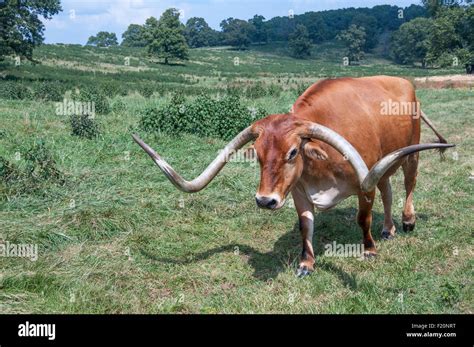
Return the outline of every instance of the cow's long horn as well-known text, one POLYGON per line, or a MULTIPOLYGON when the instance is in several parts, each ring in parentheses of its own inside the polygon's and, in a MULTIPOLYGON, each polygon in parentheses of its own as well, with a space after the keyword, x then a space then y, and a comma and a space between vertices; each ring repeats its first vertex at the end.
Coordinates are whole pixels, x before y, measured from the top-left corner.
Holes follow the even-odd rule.
POLYGON ((218 155, 210 165, 195 179, 191 181, 186 181, 164 160, 149 146, 136 135, 132 135, 133 138, 152 159, 171 182, 179 189, 185 192, 190 193, 198 192, 207 186, 228 161, 230 156, 236 151, 255 138, 254 134, 250 126, 240 133, 232 140, 227 145, 218 155))
POLYGON ((361 185, 361 189, 366 192, 373 190, 376 186, 384 174, 396 163, 402 158, 410 154, 421 151, 432 149, 444 149, 456 146, 454 144, 434 143, 428 143, 426 144, 420 144, 408 146, 395 151, 389 154, 376 163, 369 172, 366 178, 362 181, 361 185))
POLYGON ((376 163, 370 171, 357 150, 343 137, 327 127, 314 123, 308 123, 301 136, 317 139, 329 144, 341 153, 349 162, 356 172, 362 191, 367 192, 372 191, 376 186, 384 174, 399 160, 405 156, 420 151, 431 149, 436 149, 453 147, 456 146, 451 144, 433 143, 414 145, 402 148, 389 154, 376 163))

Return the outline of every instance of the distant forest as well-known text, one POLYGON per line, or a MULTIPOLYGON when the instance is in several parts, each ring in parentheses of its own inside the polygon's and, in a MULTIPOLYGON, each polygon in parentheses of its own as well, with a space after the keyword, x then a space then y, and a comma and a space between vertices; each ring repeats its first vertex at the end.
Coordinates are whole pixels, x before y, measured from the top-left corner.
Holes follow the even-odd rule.
MULTIPOLYGON (((186 24, 184 32, 188 45, 193 48, 210 46, 229 45, 239 48, 245 48, 252 44, 261 44, 279 41, 288 41, 291 34, 300 25, 304 25, 307 29, 310 38, 313 43, 319 43, 336 39, 338 33, 349 28, 353 24, 365 29, 367 36, 366 49, 370 49, 376 46, 379 38, 384 34, 395 31, 404 23, 418 17, 428 17, 428 13, 425 7, 417 5, 412 5, 405 8, 387 5, 381 5, 371 8, 350 8, 306 13, 298 15, 290 13, 283 17, 277 17, 267 20, 262 16, 256 15, 247 21, 233 18, 224 19, 221 23, 221 32, 211 29, 203 18, 195 17, 189 19, 186 24)), ((123 45, 133 47, 145 46, 146 42, 141 34, 147 24, 143 25, 132 24, 123 35, 123 45)))

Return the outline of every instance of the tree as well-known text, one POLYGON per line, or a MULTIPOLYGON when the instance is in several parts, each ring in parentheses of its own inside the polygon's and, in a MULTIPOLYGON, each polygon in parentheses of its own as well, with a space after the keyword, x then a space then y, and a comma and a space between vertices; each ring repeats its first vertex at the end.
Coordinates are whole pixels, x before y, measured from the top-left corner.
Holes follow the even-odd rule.
POLYGON ((163 13, 159 20, 151 16, 145 23, 145 36, 147 40, 147 46, 149 55, 164 59, 165 64, 169 64, 169 59, 177 59, 188 60, 188 49, 189 49, 184 36, 184 25, 180 22, 179 17, 180 15, 178 10, 174 8, 170 8, 163 13))
POLYGON ((400 64, 413 64, 421 61, 422 67, 426 67, 426 57, 430 44, 429 37, 433 27, 433 20, 427 18, 419 17, 409 22, 405 23, 393 34, 391 42, 391 54, 395 61, 400 64))
POLYGON ((88 40, 87 45, 90 45, 100 47, 118 46, 118 41, 115 33, 112 33, 104 31, 100 31, 96 36, 90 36, 88 40))
POLYGON ((186 38, 188 45, 193 48, 211 46, 216 43, 216 39, 214 31, 207 23, 204 18, 198 17, 192 17, 187 21, 185 29, 184 34, 186 38))
POLYGON ((265 17, 260 15, 254 15, 254 17, 253 18, 249 20, 249 23, 254 26, 255 30, 252 32, 251 41, 255 43, 267 43, 268 39, 267 31, 265 25, 264 20, 265 22, 265 17))
POLYGON ((146 46, 146 40, 144 34, 144 27, 140 25, 134 24, 130 24, 126 31, 122 34, 122 40, 123 38, 121 45, 127 47, 142 47, 146 46))
POLYGON ((474 6, 466 7, 454 7, 446 9, 438 13, 438 15, 434 20, 432 29, 429 38, 430 43, 427 55, 428 62, 441 66, 446 66, 470 63, 474 58, 474 6))
POLYGON ((220 25, 222 29, 224 36, 224 40, 226 44, 230 45, 239 49, 246 49, 251 43, 251 38, 255 32, 255 27, 247 21, 231 18, 222 21, 220 25))
POLYGON ((357 26, 353 24, 346 30, 341 31, 337 37, 337 39, 344 42, 347 49, 346 53, 350 63, 357 62, 364 58, 363 48, 365 44, 366 40, 366 33, 364 28, 357 26))
POLYGON ((8 0, 2 0, 0 4, 0 59, 8 55, 15 54, 29 60, 33 60, 33 49, 42 43, 44 39, 43 34, 45 27, 40 18, 49 19, 54 15, 62 11, 60 0, 42 0, 30 1, 8 0))
POLYGON ((306 27, 308 31, 310 38, 314 43, 318 43, 322 42, 326 40, 328 36, 328 31, 327 26, 325 22, 321 13, 315 12, 308 12, 298 18, 298 22, 306 27))
POLYGON ((299 24, 293 33, 289 35, 289 46, 292 56, 299 59, 311 56, 311 49, 312 45, 307 28, 303 25, 299 24))
POLYGON ((375 17, 361 13, 357 13, 353 18, 351 24, 360 27, 364 28, 366 35, 366 40, 363 46, 364 51, 368 51, 376 46, 378 42, 378 36, 379 36, 377 19, 375 17))
POLYGON ((422 0, 422 4, 424 5, 428 12, 432 17, 436 17, 438 14, 442 13, 445 9, 450 8, 455 8, 463 5, 472 3, 472 0, 422 0))

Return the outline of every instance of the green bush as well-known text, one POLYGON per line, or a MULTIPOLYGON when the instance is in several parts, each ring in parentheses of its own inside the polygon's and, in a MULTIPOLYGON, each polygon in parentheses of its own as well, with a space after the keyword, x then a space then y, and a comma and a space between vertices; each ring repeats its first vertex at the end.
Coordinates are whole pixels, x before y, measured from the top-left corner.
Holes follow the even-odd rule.
POLYGON ((146 98, 150 98, 153 94, 155 91, 155 89, 153 85, 148 84, 144 84, 139 90, 140 95, 141 95, 146 98))
POLYGON ((100 88, 103 93, 104 94, 110 98, 118 95, 123 96, 127 95, 128 93, 128 88, 122 84, 114 82, 110 82, 102 84, 100 88))
POLYGON ((220 100, 201 95, 194 100, 187 102, 183 95, 179 94, 173 96, 171 102, 161 108, 147 108, 141 118, 139 126, 142 129, 149 132, 162 132, 170 134, 189 133, 207 137, 214 137, 228 140, 232 138, 239 132, 251 124, 253 121, 266 115, 265 111, 261 109, 252 110, 241 104, 238 97, 229 95, 220 100))
POLYGON ((6 99, 19 100, 32 99, 32 92, 27 86, 20 82, 10 81, 0 82, 0 98, 6 99))
POLYGON ((99 127, 95 119, 87 115, 72 115, 70 118, 71 131, 71 135, 89 139, 93 139, 99 136, 100 132, 99 127))
POLYGON ((122 111, 126 109, 126 105, 125 104, 121 98, 116 98, 111 104, 111 108, 112 112, 117 113, 122 111))
POLYGON ((86 102, 90 102, 94 103, 95 107, 95 112, 98 114, 106 114, 110 112, 110 107, 109 102, 105 93, 102 89, 96 87, 91 85, 82 86, 79 90, 79 94, 77 97, 77 101, 86 102))
POLYGON ((34 92, 34 98, 39 100, 50 101, 54 101, 58 102, 63 100, 66 89, 61 83, 55 82, 41 82, 36 84, 33 88, 34 92))

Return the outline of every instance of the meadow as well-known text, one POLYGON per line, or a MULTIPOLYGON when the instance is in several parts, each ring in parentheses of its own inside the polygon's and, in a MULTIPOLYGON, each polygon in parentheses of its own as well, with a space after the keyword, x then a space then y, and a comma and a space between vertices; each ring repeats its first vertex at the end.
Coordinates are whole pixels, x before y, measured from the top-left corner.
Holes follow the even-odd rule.
MULTIPOLYGON (((418 95, 424 110, 444 136, 458 147, 447 153, 443 161, 435 152, 422 152, 415 198, 418 221, 414 232, 401 232, 403 177, 399 171, 393 178, 394 216, 398 233, 393 240, 383 241, 380 236, 383 220, 382 204, 377 194, 372 231, 379 250, 376 259, 368 260, 324 256, 325 243, 361 243, 362 234, 355 221, 357 202, 354 196, 327 213, 317 213, 315 225, 316 272, 301 280, 294 276, 301 245, 295 209, 289 205, 274 213, 257 209, 254 198, 260 174, 252 163, 231 162, 204 191, 189 196, 176 190, 132 140, 131 134, 136 131, 188 179, 200 173, 227 142, 220 138, 144 131, 139 125, 147 110, 160 108, 173 101, 173 93, 179 92, 191 100, 203 94, 219 98, 227 94, 238 95, 242 107, 265 110, 266 114, 286 112, 299 94, 318 78, 385 74, 412 77, 461 73, 463 68, 429 69, 396 66, 379 57, 370 55, 362 66, 342 66, 342 48, 332 43, 318 49, 312 59, 299 61, 285 56, 281 47, 261 46, 242 52, 221 48, 191 50, 190 62, 168 66, 148 61, 140 49, 100 48, 44 45, 34 53, 42 65, 2 63, 0 87, 11 94, 0 94, 0 222, 0 241, 38 245, 38 260, 0 257, 0 313, 472 313, 474 304, 472 283, 473 257, 473 131, 472 113, 474 97, 471 89, 420 89, 418 95), (56 102, 88 85, 100 86, 108 104, 108 110, 94 117, 98 131, 91 139, 72 135, 70 119, 56 113, 56 102)), ((427 142, 435 137, 424 125, 422 141, 427 142)))

